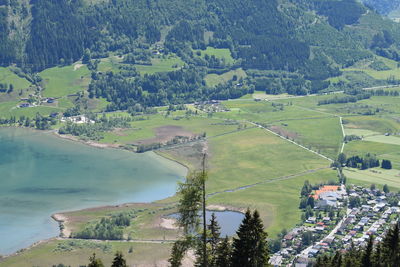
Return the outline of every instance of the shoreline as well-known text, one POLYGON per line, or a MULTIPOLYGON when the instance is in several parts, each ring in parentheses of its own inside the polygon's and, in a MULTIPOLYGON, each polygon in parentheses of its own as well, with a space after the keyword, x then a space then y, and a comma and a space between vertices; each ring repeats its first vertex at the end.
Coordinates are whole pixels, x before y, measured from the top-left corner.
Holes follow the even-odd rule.
MULTIPOLYGON (((111 207, 119 207, 124 206, 128 207, 132 205, 139 204, 144 204, 144 202, 135 202, 133 203, 122 203, 113 205, 109 205, 95 206, 86 208, 55 213, 50 216, 59 226, 59 235, 49 238, 40 240, 35 242, 26 248, 22 248, 13 253, 4 255, 0 254, 0 262, 8 258, 19 255, 19 254, 32 249, 33 248, 44 243, 49 242, 53 240, 63 239, 67 240, 68 239, 74 240, 70 236, 72 232, 66 225, 68 222, 68 216, 65 215, 66 213, 71 212, 95 209, 103 209, 111 207)), ((14 126, 7 126, 4 128, 14 128, 30 130, 36 133, 41 133, 50 134, 58 138, 81 144, 100 149, 116 149, 133 153, 136 153, 119 145, 107 144, 98 143, 93 141, 87 141, 81 140, 77 137, 70 135, 63 135, 59 134, 56 130, 46 130, 44 131, 31 128, 22 127, 14 126)), ((186 169, 186 174, 190 173, 190 168, 181 162, 171 158, 166 157, 155 151, 148 151, 153 153, 157 156, 169 161, 180 165, 186 169)), ((148 203, 153 203, 159 201, 169 198, 158 199, 148 203)), ((174 196, 175 194, 171 196, 170 197, 174 196)))

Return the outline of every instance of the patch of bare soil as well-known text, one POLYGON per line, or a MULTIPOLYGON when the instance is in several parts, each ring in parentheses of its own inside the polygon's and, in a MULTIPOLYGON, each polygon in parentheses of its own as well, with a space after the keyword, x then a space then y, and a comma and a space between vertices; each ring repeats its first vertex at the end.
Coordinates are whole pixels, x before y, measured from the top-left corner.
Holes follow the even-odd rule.
POLYGON ((162 126, 155 129, 155 133, 156 137, 137 141, 134 145, 144 145, 155 144, 159 143, 164 144, 178 136, 183 137, 192 138, 197 136, 193 133, 185 130, 182 127, 178 126, 168 125, 166 126, 162 126))
POLYGON ((299 137, 299 135, 297 133, 293 132, 291 132, 285 129, 280 126, 272 126, 268 128, 270 129, 270 130, 280 135, 290 139, 295 139, 299 137))
POLYGON ((79 69, 85 65, 82 64, 75 64, 74 67, 74 71, 78 70, 79 69))
POLYGON ((177 221, 175 219, 167 218, 161 218, 161 220, 160 224, 161 228, 162 228, 170 230, 176 230, 180 228, 177 225, 177 221))

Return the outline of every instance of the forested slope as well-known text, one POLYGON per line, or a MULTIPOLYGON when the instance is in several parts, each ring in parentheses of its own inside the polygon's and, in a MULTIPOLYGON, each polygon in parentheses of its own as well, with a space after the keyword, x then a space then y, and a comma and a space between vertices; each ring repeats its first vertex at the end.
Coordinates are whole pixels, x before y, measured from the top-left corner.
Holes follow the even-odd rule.
MULTIPOLYGON (((162 88, 158 90, 157 104, 189 100, 197 97, 183 96, 203 87, 195 96, 202 96, 210 90, 203 81, 207 73, 222 73, 241 67, 249 74, 249 83, 256 89, 272 88, 269 93, 288 92, 294 94, 303 94, 320 91, 328 87, 326 79, 341 75, 340 69, 350 66, 358 61, 371 59, 377 55, 400 61, 400 29, 398 25, 382 17, 356 0, 139 0, 121 0, 99 1, 70 0, 0 0, 0 65, 7 66, 15 63, 27 72, 36 72, 53 66, 70 64, 83 58, 84 63, 90 63, 93 59, 107 58, 110 54, 124 56, 126 63, 138 62, 147 64, 151 61, 146 53, 157 47, 166 55, 173 53, 181 58, 186 64, 185 69, 174 76, 150 77, 132 80, 140 75, 132 68, 130 73, 118 78, 122 83, 100 73, 94 74, 94 80, 90 89, 92 97, 105 97, 110 101, 120 101, 115 105, 124 108, 133 97, 143 104, 148 102, 147 86, 151 80, 161 79, 161 83, 180 77, 193 77, 185 81, 184 89, 179 83, 175 93, 173 88, 162 88), (231 64, 214 57, 201 58, 193 52, 208 47, 229 49, 235 61, 231 64), (121 83, 136 87, 135 92, 121 95, 121 83), (147 91, 143 95, 140 90, 147 91)), ((229 97, 248 92, 231 88, 222 88, 211 94, 229 97), (237 92, 225 93, 233 90, 237 92)), ((97 65, 93 64, 91 68, 95 73, 97 65)))

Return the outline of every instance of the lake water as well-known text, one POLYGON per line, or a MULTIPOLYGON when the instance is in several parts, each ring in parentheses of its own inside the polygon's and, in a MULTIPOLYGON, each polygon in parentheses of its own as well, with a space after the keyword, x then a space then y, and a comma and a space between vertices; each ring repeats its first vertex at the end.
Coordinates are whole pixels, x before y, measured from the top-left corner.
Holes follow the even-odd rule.
MULTIPOLYGON (((221 237, 230 236, 234 236, 236 233, 241 223, 245 216, 244 214, 239 212, 233 211, 208 211, 207 209, 206 214, 206 218, 207 224, 210 222, 212 213, 214 213, 216 217, 216 219, 221 229, 220 228, 221 237)), ((177 219, 179 218, 179 214, 175 213, 168 216, 172 218, 177 219)), ((203 225, 203 223, 200 224, 203 225)))
POLYGON ((164 198, 175 194, 177 182, 185 176, 187 171, 183 166, 158 156, 153 153, 137 154, 115 149, 99 149, 56 137, 50 134, 23 129, 0 128, 0 254, 8 254, 28 246, 37 241, 58 235, 58 225, 50 217, 53 213, 97 206, 130 202, 148 202, 164 198))

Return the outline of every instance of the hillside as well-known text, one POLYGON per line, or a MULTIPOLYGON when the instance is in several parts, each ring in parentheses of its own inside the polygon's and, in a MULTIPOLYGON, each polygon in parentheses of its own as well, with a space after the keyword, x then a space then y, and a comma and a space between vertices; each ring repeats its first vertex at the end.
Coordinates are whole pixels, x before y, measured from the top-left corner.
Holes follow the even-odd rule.
MULTIPOLYGON (((400 28, 396 23, 384 18, 355 0, 314 0, 310 1, 280 0, 233 0, 228 2, 221 0, 145 0, 86 1, 82 0, 61 1, 35 0, 30 1, 0 0, 0 64, 5 67, 15 64, 28 73, 36 73, 53 67, 66 66, 78 61, 87 66, 91 74, 82 77, 90 99, 106 99, 109 103, 107 110, 127 109, 138 104, 145 107, 192 102, 198 100, 236 98, 258 89, 274 95, 285 92, 298 95, 356 87, 371 86, 397 82, 396 77, 392 79, 365 79, 363 72, 349 72, 344 78, 342 70, 360 62, 367 64, 384 65, 376 56, 396 61, 400 59, 400 28), (234 74, 241 68, 240 75, 234 74)), ((47 76, 40 86, 48 97, 62 97, 64 92, 77 93, 69 88, 62 88, 52 96, 45 88, 51 78, 47 76)))
POLYGON ((396 0, 362 0, 363 3, 374 9, 381 14, 387 15, 393 11, 399 9, 400 7, 400 1, 396 0))

